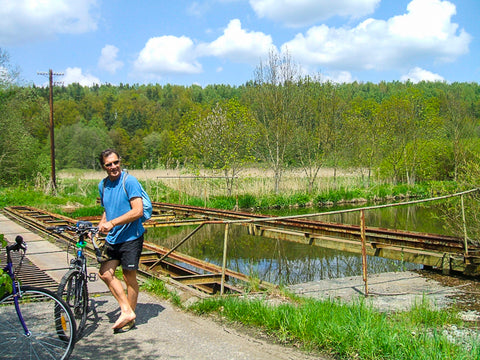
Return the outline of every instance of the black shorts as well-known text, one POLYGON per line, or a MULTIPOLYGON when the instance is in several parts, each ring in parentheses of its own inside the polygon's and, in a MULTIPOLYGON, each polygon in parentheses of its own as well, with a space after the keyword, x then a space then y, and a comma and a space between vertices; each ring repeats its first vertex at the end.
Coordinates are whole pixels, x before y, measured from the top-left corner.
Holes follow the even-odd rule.
POLYGON ((119 260, 121 265, 124 270, 138 270, 140 255, 142 251, 143 247, 144 236, 143 235, 136 240, 128 241, 118 244, 110 244, 106 250, 107 255, 110 260, 119 260))

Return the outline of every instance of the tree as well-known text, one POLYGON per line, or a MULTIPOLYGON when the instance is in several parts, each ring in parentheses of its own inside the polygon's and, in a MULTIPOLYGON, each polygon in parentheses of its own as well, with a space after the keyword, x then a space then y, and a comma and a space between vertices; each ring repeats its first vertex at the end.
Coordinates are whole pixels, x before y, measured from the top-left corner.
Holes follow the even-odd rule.
POLYGON ((325 150, 321 135, 321 121, 315 105, 320 94, 321 83, 316 82, 312 82, 310 78, 306 78, 302 81, 299 81, 298 85, 299 89, 303 94, 303 100, 298 105, 298 110, 296 120, 296 131, 292 135, 294 139, 293 148, 295 163, 298 163, 307 177, 308 181, 308 193, 314 191, 314 184, 320 170, 324 164, 325 156, 325 150))
POLYGON ((410 184, 414 184, 416 180, 419 162, 419 150, 423 141, 436 134, 438 126, 438 108, 427 101, 418 90, 414 88, 409 88, 406 92, 393 95, 389 98, 383 101, 379 108, 380 133, 380 143, 384 156, 385 164, 389 164, 386 168, 390 167, 395 182, 404 180, 410 184))
POLYGON ((467 103, 459 88, 455 88, 448 90, 440 96, 441 101, 441 105, 440 113, 443 115, 445 136, 451 144, 453 152, 453 166, 454 164, 453 178, 457 182, 459 174, 459 169, 466 164, 467 159, 466 157, 467 149, 465 145, 468 140, 472 141, 477 137, 475 133, 476 127, 474 119, 469 113, 467 103))
POLYGON ((320 94, 316 103, 316 113, 318 124, 319 140, 324 153, 325 162, 334 168, 334 181, 336 182, 336 178, 337 169, 342 160, 342 151, 348 144, 342 138, 344 124, 343 117, 345 109, 345 102, 340 96, 338 91, 339 85, 327 82, 322 85, 320 94))
POLYGON ((255 120, 246 107, 242 106, 236 99, 232 99, 218 104, 204 117, 200 117, 191 129, 190 135, 193 148, 196 149, 201 156, 205 165, 214 169, 219 169, 223 171, 225 177, 228 195, 232 194, 234 180, 238 175, 244 164, 254 159, 253 154, 254 147, 257 137, 255 120))
POLYGON ((9 58, 8 54, 0 48, 0 185, 15 184, 24 181, 31 181, 40 173, 45 174, 48 161, 42 153, 42 147, 38 140, 32 136, 27 125, 24 117, 24 113, 28 113, 28 108, 30 104, 23 95, 21 89, 14 83, 18 78, 19 74, 9 62, 9 58))
POLYGON ((295 119, 297 115, 298 106, 301 100, 297 84, 300 70, 297 65, 294 65, 289 54, 280 55, 272 50, 266 64, 261 63, 256 71, 255 82, 251 96, 257 119, 261 125, 260 132, 262 138, 259 144, 258 153, 271 167, 274 173, 275 181, 275 192, 279 193, 279 185, 286 166, 286 158, 293 145, 295 129, 295 119))
POLYGON ((364 99, 357 97, 352 102, 350 108, 345 115, 344 142, 350 144, 349 150, 345 155, 350 164, 354 167, 361 170, 363 175, 363 169, 367 170, 367 187, 370 183, 373 169, 378 160, 378 138, 380 131, 380 126, 377 114, 378 105, 376 101, 372 99, 364 99))
POLYGON ((48 172, 48 158, 42 154, 42 148, 37 140, 29 133, 21 116, 21 110, 22 104, 17 102, 15 97, 6 100, 5 96, 0 103, 0 185, 15 184, 24 181, 32 181, 39 173, 46 175, 48 172))
POLYGON ((8 52, 4 50, 0 47, 0 89, 5 89, 17 83, 18 79, 19 81, 20 72, 17 67, 11 64, 10 59, 8 52))
POLYGON ((57 130, 55 135, 56 151, 56 155, 57 163, 59 168, 81 168, 98 169, 100 166, 98 162, 98 156, 103 150, 112 146, 112 142, 107 133, 106 129, 101 127, 85 125, 82 121, 75 124, 63 127, 57 130))

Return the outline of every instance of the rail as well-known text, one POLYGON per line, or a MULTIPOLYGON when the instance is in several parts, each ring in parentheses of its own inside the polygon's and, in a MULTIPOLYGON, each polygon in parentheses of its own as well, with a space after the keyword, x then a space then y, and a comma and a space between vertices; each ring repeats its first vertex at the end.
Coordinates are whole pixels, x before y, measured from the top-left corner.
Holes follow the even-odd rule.
MULTIPOLYGON (((228 269, 222 269, 215 265, 189 256, 156 244, 144 242, 144 248, 140 260, 140 271, 144 276, 157 277, 193 292, 200 297, 219 292, 221 287, 220 281, 222 271, 232 283, 226 284, 226 291, 230 293, 242 293, 243 289, 233 282, 242 283, 251 281, 248 276, 228 269)), ((46 228, 61 225, 74 225, 77 220, 36 208, 25 206, 11 206, 4 208, 4 212, 7 216, 24 225, 54 238, 60 241, 73 244, 77 241, 74 234, 68 231, 57 234, 46 228)), ((95 253, 92 245, 88 243, 86 250, 89 257, 95 260, 95 253)), ((260 288, 265 289, 274 286, 263 281, 260 288)), ((94 224, 100 220, 90 219, 94 224)))
MULTIPOLYGON (((377 256, 420 264, 441 269, 445 273, 456 271, 472 275, 480 273, 480 248, 475 244, 468 245, 463 204, 463 196, 480 190, 472 189, 463 192, 414 201, 318 213, 278 217, 271 217, 238 212, 195 207, 186 205, 159 203, 153 204, 161 213, 172 212, 174 220, 180 214, 187 218, 196 216, 204 219, 204 223, 214 220, 221 221, 225 224, 225 232, 223 264, 226 264, 229 225, 238 224, 249 226, 250 234, 270 237, 284 240, 300 242, 311 245, 315 245, 348 252, 354 252, 362 254, 362 266, 365 285, 365 293, 368 294, 368 283, 366 269, 367 255, 377 256), (388 207, 403 206, 447 199, 460 196, 462 205, 464 235, 463 239, 451 236, 367 227, 365 223, 365 211, 374 210, 388 207), (329 223, 304 219, 308 217, 317 217, 348 212, 360 212, 360 226, 329 223)), ((157 226, 172 224, 172 220, 157 226)), ((177 225, 182 222, 174 221, 177 225)), ((193 220, 189 219, 190 225, 193 220)))
MULTIPOLYGON (((242 292, 237 288, 227 283, 230 278, 248 282, 250 277, 225 268, 228 254, 229 232, 231 226, 236 225, 246 226, 250 234, 263 236, 361 254, 366 292, 368 295, 368 285, 366 269, 367 256, 375 256, 415 263, 430 267, 438 268, 445 272, 456 271, 468 274, 480 274, 480 247, 475 244, 468 244, 465 225, 465 238, 398 230, 385 229, 365 226, 365 212, 387 207, 403 206, 457 197, 461 197, 463 207, 463 196, 480 190, 473 189, 458 193, 426 199, 398 203, 318 213, 289 216, 272 217, 242 212, 213 209, 184 205, 153 202, 154 214, 151 220, 145 223, 145 227, 154 227, 198 225, 194 230, 171 249, 152 244, 146 244, 147 253, 142 255, 141 268, 145 273, 156 276, 162 273, 177 281, 207 293, 242 292), (222 266, 213 265, 177 252, 178 247, 187 241, 202 227, 208 224, 221 224, 225 225, 222 266), (358 211, 360 215, 360 225, 350 225, 330 223, 305 218, 317 217, 358 211), (201 268, 201 272, 191 272, 188 267, 201 268), (178 263, 186 263, 187 267, 182 267, 178 263)), ((59 221, 75 222, 72 219, 26 207, 7 207, 6 211, 18 217, 29 217, 28 222, 43 227, 59 221), (36 213, 33 217, 27 214, 30 212, 36 213)), ((261 282, 265 288, 272 285, 261 282)))

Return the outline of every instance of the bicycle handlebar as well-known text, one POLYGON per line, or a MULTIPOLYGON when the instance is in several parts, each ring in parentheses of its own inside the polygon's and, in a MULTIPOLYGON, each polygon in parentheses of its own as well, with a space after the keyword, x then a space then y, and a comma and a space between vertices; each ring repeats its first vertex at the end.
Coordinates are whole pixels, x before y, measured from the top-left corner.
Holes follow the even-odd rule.
POLYGON ((92 222, 86 221, 78 221, 75 226, 67 225, 61 225, 57 226, 47 227, 47 230, 52 231, 59 234, 65 231, 70 231, 74 232, 78 235, 87 234, 85 233, 90 233, 93 235, 97 234, 99 232, 98 227, 93 226, 92 222))
POLYGON ((17 235, 15 239, 15 244, 9 245, 6 248, 7 253, 9 253, 11 251, 16 251, 23 250, 25 253, 27 249, 27 245, 22 236, 18 235, 17 235))

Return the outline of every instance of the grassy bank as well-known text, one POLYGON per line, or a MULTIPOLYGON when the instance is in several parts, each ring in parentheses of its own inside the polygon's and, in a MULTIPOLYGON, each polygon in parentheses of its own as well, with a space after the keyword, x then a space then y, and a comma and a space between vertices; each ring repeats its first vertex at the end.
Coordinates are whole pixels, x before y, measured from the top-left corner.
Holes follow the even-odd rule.
MULTIPOLYGON (((377 184, 366 187, 359 181, 355 182, 351 179, 338 182, 336 186, 329 185, 313 193, 309 193, 293 188, 278 194, 264 191, 264 187, 253 184, 248 188, 250 192, 239 192, 230 196, 224 195, 221 180, 212 180, 209 185, 210 189, 206 191, 205 182, 188 180, 190 184, 176 185, 160 179, 154 180, 148 179, 141 181, 153 201, 184 204, 198 206, 230 210, 239 209, 260 211, 275 208, 304 207, 343 204, 355 204, 369 202, 399 201, 403 199, 418 199, 450 193, 457 191, 457 184, 453 182, 431 182, 412 185, 400 184, 377 184), (217 191, 211 189, 216 187, 217 191)), ((48 184, 27 185, 0 189, 0 207, 15 205, 26 205, 40 208, 74 217, 99 215, 103 211, 97 202, 98 194, 97 187, 99 180, 95 179, 64 178, 58 181, 56 194, 53 194, 48 184)), ((261 184, 261 179, 255 180, 261 184)))
MULTIPOLYGON (((343 359, 458 359, 471 360, 480 358, 480 348, 478 344, 478 337, 452 336, 450 329, 455 329, 460 334, 463 325, 456 310, 434 310, 425 299, 408 311, 388 314, 380 312, 361 300, 353 303, 344 303, 338 300, 317 300, 281 295, 281 303, 271 302, 272 296, 259 297, 252 298, 248 296, 236 297, 215 297, 199 301, 186 309, 200 315, 215 315, 223 321, 233 325, 240 323, 252 332, 261 331, 269 336, 275 342, 295 346, 309 352, 328 355, 343 359)), ((149 280, 143 287, 165 298, 178 299, 178 295, 170 293, 160 280, 149 280)))

